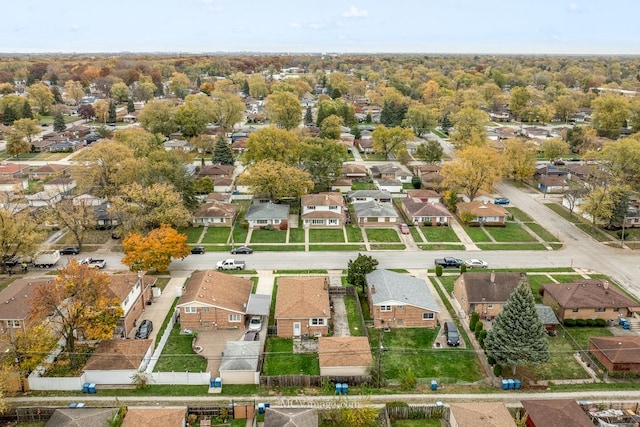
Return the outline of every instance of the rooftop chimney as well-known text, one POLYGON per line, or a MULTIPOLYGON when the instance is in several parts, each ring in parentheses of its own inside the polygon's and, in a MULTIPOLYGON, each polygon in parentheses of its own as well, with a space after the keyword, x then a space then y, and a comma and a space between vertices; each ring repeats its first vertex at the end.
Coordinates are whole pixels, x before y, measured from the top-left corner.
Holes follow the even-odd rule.
POLYGON ((603 288, 606 290, 610 289, 609 288, 609 283, 606 279, 603 283, 603 288))
POLYGON ((375 289, 375 285, 372 285, 371 288, 371 294, 375 294, 376 290, 375 289))
POLYGON ((491 285, 495 285, 495 272, 491 272, 490 279, 491 285))

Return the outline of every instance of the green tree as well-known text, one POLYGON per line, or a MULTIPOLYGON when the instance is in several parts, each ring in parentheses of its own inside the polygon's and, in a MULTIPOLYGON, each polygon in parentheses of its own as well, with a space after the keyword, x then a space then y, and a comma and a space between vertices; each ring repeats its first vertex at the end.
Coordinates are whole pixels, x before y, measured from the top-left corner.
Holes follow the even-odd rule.
POLYGON ((6 153, 19 159, 20 154, 25 154, 31 152, 31 144, 25 139, 25 135, 20 131, 15 129, 11 129, 8 133, 6 137, 7 142, 6 145, 6 153))
POLYGON ((565 141, 555 138, 547 139, 542 142, 541 147, 545 157, 550 161, 560 158, 569 151, 569 146, 565 141))
POLYGON ((388 128, 384 126, 378 126, 372 133, 373 147, 375 151, 384 153, 385 159, 389 159, 391 155, 398 156, 401 152, 406 151, 407 141, 413 138, 413 133, 408 129, 397 126, 393 128, 388 128))
POLYGON ((604 144, 599 152, 596 152, 595 157, 601 161, 601 167, 604 167, 612 179, 617 183, 625 183, 633 186, 636 190, 640 189, 640 135, 634 135, 615 141, 609 141, 604 144))
POLYGON ((408 110, 408 104, 404 102, 400 101, 392 100, 386 100, 383 105, 380 116, 380 123, 388 127, 394 127, 402 125, 408 110))
POLYGON ((455 160, 445 163, 442 168, 440 173, 443 178, 443 186, 453 189, 457 189, 465 193, 471 201, 474 199, 480 190, 492 191, 496 182, 500 180, 502 176, 502 158, 500 154, 493 149, 488 147, 470 146, 459 151, 455 160))
POLYGON ((29 99, 32 104, 37 107, 39 113, 43 115, 48 114, 55 100, 55 98, 52 92, 49 87, 42 83, 36 83, 29 86, 25 89, 29 94, 29 99))
POLYGON ((107 122, 112 124, 116 123, 117 118, 115 102, 111 101, 109 103, 108 111, 108 115, 107 122))
POLYGON ((296 94, 285 91, 281 91, 273 93, 267 97, 265 110, 267 118, 274 124, 279 127, 289 130, 295 128, 300 124, 302 117, 302 108, 296 94))
POLYGON ((319 136, 322 138, 337 140, 340 138, 341 130, 343 123, 343 119, 336 115, 332 115, 324 119, 320 127, 320 132, 319 136))
POLYGON ((598 135, 613 138, 619 136, 620 132, 620 128, 624 125, 630 114, 629 104, 626 98, 615 94, 606 94, 600 96, 592 101, 591 105, 593 109, 592 120, 592 127, 597 130, 598 135))
POLYGON ((462 109, 454 115, 453 120, 455 131, 451 137, 451 141, 458 147, 473 145, 484 146, 487 142, 487 136, 486 125, 489 119, 486 113, 478 109, 467 107, 462 109))
POLYGON ((130 97, 130 91, 128 86, 125 83, 121 82, 119 83, 115 83, 111 88, 110 92, 111 98, 115 100, 119 104, 126 102, 130 97))
POLYGON ((208 97, 201 95, 188 95, 182 105, 178 107, 174 117, 175 122, 179 127, 184 136, 188 138, 199 135, 205 131, 207 124, 213 122, 213 101, 208 97))
POLYGON ((405 124, 411 128, 416 136, 420 137, 431 132, 436 127, 438 115, 436 111, 420 104, 414 104, 409 107, 407 113, 406 112, 405 124))
POLYGON ((38 324, 24 330, 18 329, 13 333, 6 333, 0 336, 0 341, 6 349, 3 356, 6 365, 16 367, 22 377, 26 376, 44 362, 44 360, 55 346, 57 340, 48 326, 44 324, 38 324))
POLYGON ((504 174, 505 176, 522 181, 527 178, 532 177, 535 171, 537 156, 537 148, 534 143, 514 138, 509 138, 504 144, 503 156, 505 169, 504 174))
POLYGON ((300 168, 309 173, 310 177, 314 184, 314 192, 318 192, 329 191, 331 187, 331 182, 340 176, 342 165, 347 155, 345 146, 337 141, 310 137, 302 141, 300 159, 300 168))
POLYGON ((147 102, 153 99, 154 95, 156 91, 156 86, 153 82, 149 81, 145 81, 139 83, 135 88, 133 92, 133 96, 138 100, 143 102, 147 102))
POLYGON ((312 124, 313 124, 313 120, 312 111, 310 106, 307 106, 305 113, 304 120, 304 124, 308 126, 312 124))
POLYGON ((58 133, 64 132, 66 128, 66 124, 63 116, 61 113, 57 113, 54 117, 53 126, 54 131, 58 133))
POLYGON ((445 113, 441 122, 441 127, 442 131, 445 135, 449 135, 450 131, 450 130, 453 126, 453 124, 449 116, 449 113, 445 113))
POLYGON ((179 129, 174 119, 175 113, 175 108, 167 101, 157 100, 148 102, 140 112, 138 116, 138 119, 141 125, 151 133, 159 133, 167 136, 179 129))
POLYGON ((3 110, 2 117, 2 124, 6 126, 11 126, 16 119, 17 119, 17 115, 13 108, 9 105, 5 105, 3 110))
POLYGON ((127 101, 127 111, 128 113, 132 113, 135 112, 135 107, 134 103, 133 98, 129 98, 127 101))
POLYGON ((509 108, 511 112, 515 115, 518 120, 521 120, 523 112, 529 103, 531 99, 531 95, 527 88, 518 86, 511 89, 510 93, 509 108))
POLYGON ((518 286, 510 296, 501 313, 496 316, 491 329, 484 340, 485 349, 486 353, 500 364, 513 367, 512 374, 516 374, 516 367, 526 364, 532 364, 536 365, 547 361, 550 357, 547 338, 545 333, 544 326, 539 318, 535 305, 535 300, 526 277, 524 273, 518 286))
POLYGON ((25 102, 24 101, 21 115, 22 119, 33 119, 33 113, 30 104, 27 102, 25 102))
MULTIPOLYGON (((22 133, 26 138, 28 143, 31 144, 33 137, 39 133, 41 129, 36 119, 28 118, 23 118, 13 122, 14 129, 22 133)), ((55 122, 54 125, 55 128, 55 122)))
POLYGON ((183 73, 174 72, 170 80, 169 85, 169 90, 173 93, 175 97, 184 99, 190 92, 191 82, 187 75, 183 73))
POLYGON ((366 294, 366 275, 376 270, 379 263, 379 261, 368 255, 358 254, 358 257, 354 260, 349 260, 347 270, 347 282, 356 287, 361 287, 363 294, 366 294))
POLYGON ((427 143, 423 142, 419 144, 414 155, 414 157, 429 163, 438 163, 443 159, 444 151, 439 141, 435 140, 429 140, 427 143))
POLYGON ((213 153, 212 162, 213 164, 228 165, 234 165, 235 162, 232 150, 223 133, 217 137, 213 153))
POLYGON ((213 95, 212 122, 218 124, 227 132, 231 130, 237 123, 241 122, 244 116, 245 105, 241 98, 238 95, 215 91, 213 95))
POLYGON ((573 153, 583 154, 585 153, 594 146, 596 138, 596 131, 591 128, 583 126, 573 126, 572 128, 568 129, 563 138, 569 145, 570 151, 573 153))
POLYGON ((239 182, 250 187, 253 193, 258 197, 263 197, 273 201, 278 201, 287 198, 292 198, 297 199, 311 191, 314 185, 308 172, 303 171, 294 166, 290 166, 285 163, 269 159, 265 159, 257 162, 249 167, 239 178, 239 182))
POLYGON ((300 143, 298 137, 294 132, 272 126, 267 126, 250 133, 247 143, 247 151, 245 155, 245 161, 249 163, 256 162, 267 159, 276 160, 289 165, 294 165, 298 163, 300 154, 300 143))

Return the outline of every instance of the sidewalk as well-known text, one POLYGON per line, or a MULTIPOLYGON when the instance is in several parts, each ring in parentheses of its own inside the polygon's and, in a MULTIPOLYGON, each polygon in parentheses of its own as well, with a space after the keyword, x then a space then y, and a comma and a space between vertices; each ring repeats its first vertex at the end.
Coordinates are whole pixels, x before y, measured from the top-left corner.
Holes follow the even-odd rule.
POLYGON ((468 251, 472 250, 479 251, 479 249, 473 241, 468 235, 465 231, 463 227, 455 220, 456 219, 451 217, 450 226, 460 240, 465 246, 465 249, 468 251))

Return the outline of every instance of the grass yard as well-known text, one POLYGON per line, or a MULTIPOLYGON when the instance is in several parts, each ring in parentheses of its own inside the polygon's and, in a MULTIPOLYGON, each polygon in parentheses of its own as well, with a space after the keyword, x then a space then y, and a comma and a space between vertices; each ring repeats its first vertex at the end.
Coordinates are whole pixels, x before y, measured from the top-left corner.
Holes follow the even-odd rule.
POLYGON ((518 208, 514 207, 507 207, 506 210, 516 219, 522 222, 533 222, 533 219, 526 214, 525 212, 518 208))
POLYGON ((291 228, 293 229, 289 229, 289 243, 305 243, 305 230, 301 228, 291 228))
POLYGON ((551 277, 560 283, 569 283, 573 282, 577 280, 583 279, 583 276, 579 274, 562 274, 553 275, 552 273, 551 277))
POLYGON ((357 302, 354 296, 345 295, 343 298, 346 309, 350 332, 352 336, 363 336, 364 334, 363 329, 358 312, 357 306, 357 302))
POLYGON ((263 371, 265 375, 298 375, 302 374, 311 375, 319 375, 320 371, 317 353, 299 354, 293 354, 293 340, 285 338, 269 337, 266 343, 266 351, 263 371))
POLYGON ((424 242, 424 240, 422 236, 419 232, 417 227, 414 227, 410 226, 409 229, 412 237, 415 242, 419 243, 424 242))
POLYGON ((192 345, 193 335, 180 334, 180 326, 176 324, 172 329, 166 344, 155 367, 155 372, 205 372, 207 367, 207 360, 193 352, 192 345))
POLYGON ((532 231, 537 235, 547 242, 557 242, 561 240, 556 236, 555 236, 551 233, 538 224, 536 223, 528 223, 527 226, 532 231))
POLYGON ((459 277, 457 274, 455 275, 444 275, 440 277, 439 278, 442 284, 450 296, 454 289, 454 283, 457 277, 459 277))
POLYGON ((544 274, 528 274, 528 278, 531 289, 536 303, 542 303, 542 298, 539 292, 540 287, 546 284, 553 283, 553 281, 548 275, 544 274))
POLYGON ((248 229, 245 228, 241 226, 237 226, 233 228, 233 241, 237 244, 245 244, 248 234, 248 229))
POLYGON ((320 244, 316 244, 314 245, 309 245, 309 250, 312 251, 365 251, 366 247, 363 245, 352 244, 341 245, 337 245, 328 244, 324 245, 320 244))
POLYGON ((353 182, 352 186, 352 190, 354 191, 359 190, 374 190, 376 189, 375 184, 372 183, 374 182, 353 182))
POLYGON ((276 230, 255 229, 252 233, 251 238, 251 243, 286 243, 286 231, 276 230))
POLYGON ((427 419, 414 419, 392 420, 391 425, 393 427, 441 427, 441 422, 439 418, 429 418, 427 419))
POLYGON ((370 244, 371 251, 372 250, 403 250, 407 247, 403 244, 394 244, 388 243, 390 244, 370 244))
POLYGON ((187 243, 191 243, 192 244, 197 243, 204 229, 203 227, 188 227, 186 228, 182 228, 178 229, 178 232, 181 233, 185 234, 187 237, 187 243))
POLYGON ((464 230, 473 241, 477 243, 480 242, 491 242, 491 238, 489 236, 482 227, 476 227, 464 226, 464 230))
POLYGON ((493 237, 498 242, 535 242, 538 240, 534 237, 518 224, 512 223, 507 223, 506 227, 486 227, 485 231, 493 237))
POLYGON ((338 229, 309 229, 309 243, 325 243, 344 242, 344 233, 341 227, 338 229))
POLYGON ((427 250, 432 251, 439 250, 437 251, 448 250, 465 250, 465 249, 464 245, 460 244, 461 245, 451 244, 441 243, 438 243, 434 244, 419 244, 418 247, 422 250, 427 250))
POLYGON ((400 238, 395 228, 372 228, 370 229, 365 229, 366 234, 368 239, 370 243, 386 243, 401 242, 400 238))
POLYGON ((382 369, 384 377, 388 379, 401 379, 407 370, 411 369, 417 378, 436 379, 443 383, 450 383, 454 381, 475 382, 483 378, 482 370, 474 352, 463 349, 452 349, 446 348, 436 349, 432 347, 434 341, 440 329, 422 328, 393 329, 389 332, 375 333, 370 334, 371 348, 379 349, 379 340, 382 335, 384 350, 382 360, 382 369))
POLYGON ((212 243, 225 244, 228 242, 231 229, 230 227, 208 227, 206 233, 202 239, 202 243, 212 243))
POLYGON ((545 245, 541 243, 497 243, 493 244, 489 243, 490 244, 478 244, 477 247, 482 250, 537 250, 542 251, 547 250, 545 245))
POLYGON ((255 245, 252 247, 255 251, 266 252, 271 252, 292 251, 304 251, 305 249, 304 245, 292 245, 286 244, 288 245, 255 245))
POLYGON ((430 226, 426 227, 421 227, 422 232, 429 243, 430 242, 458 242, 460 241, 453 229, 451 227, 441 226, 430 226))
MULTIPOLYGON (((614 335, 605 327, 571 327, 569 328, 564 328, 564 331, 572 337, 582 349, 587 349, 589 342, 589 337, 610 337, 614 335)), ((562 331, 559 331, 559 335, 562 335, 562 331)))
POLYGON ((360 227, 353 225, 346 225, 345 228, 347 236, 348 242, 352 243, 357 242, 364 242, 364 239, 362 234, 362 230, 360 227))

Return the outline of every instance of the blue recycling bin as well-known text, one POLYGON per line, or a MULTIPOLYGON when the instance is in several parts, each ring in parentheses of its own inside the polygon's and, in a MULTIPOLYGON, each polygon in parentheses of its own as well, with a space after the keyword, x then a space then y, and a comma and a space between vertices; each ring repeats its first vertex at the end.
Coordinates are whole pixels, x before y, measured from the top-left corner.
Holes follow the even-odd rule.
POLYGON ((507 379, 503 379, 502 382, 502 389, 504 390, 508 390, 509 386, 508 385, 508 381, 507 379))
POLYGON ((514 388, 517 390, 519 390, 521 386, 521 381, 518 379, 514 379, 514 388))
POLYGON ((73 402, 69 404, 69 408, 75 408, 77 407, 77 403, 73 402))
POLYGON ((270 403, 264 403, 264 407, 266 408, 270 408, 270 403))
POLYGON ((221 377, 216 377, 214 381, 214 387, 222 387, 222 381, 221 377))
POLYGON ((83 394, 84 393, 89 393, 89 383, 84 383, 82 387, 83 394))
POLYGON ((210 379, 210 388, 214 388, 215 386, 215 379, 210 379))
POLYGON ((258 414, 264 414, 265 412, 265 407, 264 403, 259 403, 258 406, 258 414))
POLYGON ((511 389, 515 389, 515 383, 513 379, 508 379, 508 388, 511 389))
POLYGON ((336 391, 335 389, 335 394, 338 395, 342 393, 342 383, 336 383, 335 385, 336 391))
POLYGON ((90 383, 89 386, 89 393, 91 394, 95 394, 96 392, 96 384, 94 383, 90 383))
POLYGON ((348 394, 348 384, 346 383, 342 383, 342 394, 348 394))
POLYGON ((436 380, 432 380, 431 383, 431 389, 432 391, 436 391, 438 386, 438 384, 436 380))

